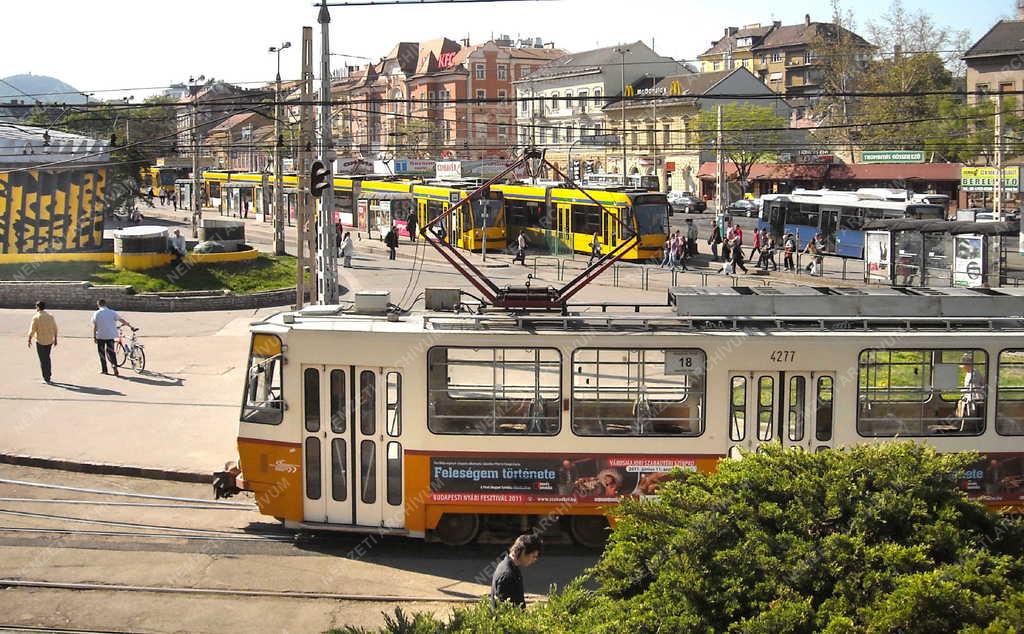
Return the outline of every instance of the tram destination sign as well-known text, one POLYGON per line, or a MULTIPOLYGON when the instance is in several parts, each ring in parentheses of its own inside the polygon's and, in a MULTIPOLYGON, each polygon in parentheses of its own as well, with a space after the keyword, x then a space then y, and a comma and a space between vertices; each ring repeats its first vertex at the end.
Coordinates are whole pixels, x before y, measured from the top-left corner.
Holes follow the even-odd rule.
POLYGON ((861 154, 861 163, 879 164, 880 163, 924 163, 924 151, 892 150, 877 150, 875 151, 863 151, 861 154))
MULTIPOLYGON (((997 170, 995 167, 961 167, 961 187, 964 191, 975 192, 990 192, 994 190, 997 170)), ((1020 186, 1020 168, 1016 166, 1005 166, 1003 170, 1003 191, 1018 191, 1020 186)))

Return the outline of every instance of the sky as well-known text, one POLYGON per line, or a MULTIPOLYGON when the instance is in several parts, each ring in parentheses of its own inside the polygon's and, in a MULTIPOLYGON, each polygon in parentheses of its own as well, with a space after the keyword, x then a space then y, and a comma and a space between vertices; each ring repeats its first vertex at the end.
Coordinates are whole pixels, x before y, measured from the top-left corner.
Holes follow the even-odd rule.
MULTIPOLYGON (((281 55, 283 78, 298 77, 300 64, 298 44, 303 26, 314 26, 315 64, 319 64, 319 32, 313 0, 178 0, 168 3, 140 3, 136 0, 50 0, 30 2, 5 2, 0 27, 0 77, 23 73, 54 76, 98 98, 154 94, 162 87, 200 74, 237 83, 272 81, 277 63, 267 48, 289 40, 294 45, 281 55)), ((643 39, 661 54, 691 60, 723 34, 724 27, 781 20, 785 24, 799 23, 808 12, 813 20, 828 21, 832 13, 830 2, 785 0, 769 3, 740 0, 725 3, 678 0, 551 0, 542 2, 331 8, 331 52, 380 59, 397 41, 419 41, 444 36, 479 43, 497 35, 540 38, 570 52, 643 39)), ((975 40, 998 20, 1016 15, 1014 0, 973 0, 967 12, 965 0, 903 0, 909 10, 925 9, 942 25, 969 30, 975 40)), ((844 6, 853 8, 859 34, 866 35, 865 22, 884 13, 892 0, 845 0, 844 6)), ((351 58, 349 64, 363 64, 366 60, 351 58)), ((340 65, 344 60, 333 57, 332 64, 340 65)))

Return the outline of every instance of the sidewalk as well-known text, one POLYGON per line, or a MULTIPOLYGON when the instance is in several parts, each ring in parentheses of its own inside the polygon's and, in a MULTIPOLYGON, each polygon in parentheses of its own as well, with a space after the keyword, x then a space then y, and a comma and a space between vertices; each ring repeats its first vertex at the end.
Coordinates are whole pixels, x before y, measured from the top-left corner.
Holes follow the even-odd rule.
MULTIPOLYGON (((679 285, 723 285, 727 279, 731 285, 744 286, 777 285, 853 287, 865 286, 863 279, 863 262, 859 260, 824 256, 824 275, 812 277, 798 266, 799 274, 781 271, 782 255, 776 257, 781 270, 764 273, 756 272, 753 261, 746 264, 751 273, 728 276, 720 274, 723 263, 712 260, 705 240, 698 240, 699 255, 688 262, 688 269, 695 276, 686 276, 681 283, 665 283, 663 288, 679 285), (847 267, 844 280, 843 264, 847 267), (722 280, 712 282, 713 277, 722 280)), ((543 271, 545 279, 567 281, 586 268, 587 254, 553 255, 530 249, 527 254, 527 269, 539 276, 543 271), (556 265, 555 260, 561 260, 564 264, 556 265)), ((203 218, 228 218, 245 222, 247 242, 264 251, 272 250, 273 225, 253 217, 244 219, 220 215, 216 210, 206 208, 203 212, 203 218)), ((400 243, 396 256, 401 259, 417 259, 446 266, 451 266, 437 251, 420 241, 420 249, 409 249, 417 244, 405 239, 400 243)), ((480 253, 460 251, 474 266, 484 269, 503 267, 517 268, 522 265, 512 264, 513 253, 504 251, 488 251, 486 262, 480 253)), ((363 255, 369 253, 386 258, 388 251, 381 240, 370 238, 363 231, 352 231, 356 253, 363 255)), ((179 222, 184 212, 158 207, 145 211, 146 216, 170 222, 179 222)), ((286 250, 295 254, 295 226, 285 226, 286 250)), ((600 286, 615 287, 620 285, 609 278, 614 274, 609 270, 592 283, 600 286)), ((640 267, 656 270, 658 265, 621 262, 614 265, 621 270, 640 267)), ((671 278, 670 274, 652 273, 649 278, 671 278)), ((806 256, 800 259, 800 264, 806 266, 806 256)), ((744 245, 749 258, 751 246, 744 245)))

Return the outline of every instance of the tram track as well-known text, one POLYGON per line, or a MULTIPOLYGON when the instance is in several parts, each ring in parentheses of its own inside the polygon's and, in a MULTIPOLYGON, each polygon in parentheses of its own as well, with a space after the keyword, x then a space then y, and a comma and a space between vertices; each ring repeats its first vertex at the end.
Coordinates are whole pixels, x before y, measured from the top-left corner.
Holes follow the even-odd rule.
POLYGON ((78 628, 31 626, 11 624, 0 624, 0 632, 54 633, 59 634, 146 634, 145 631, 135 630, 117 630, 78 628))
POLYGON ((20 588, 75 591, 98 591, 132 593, 153 593, 185 595, 274 598, 305 600, 321 600, 396 603, 476 603, 481 597, 459 593, 452 596, 398 595, 319 592, 313 591, 268 590, 224 588, 115 584, 60 582, 13 579, 0 579, 0 588, 20 588))

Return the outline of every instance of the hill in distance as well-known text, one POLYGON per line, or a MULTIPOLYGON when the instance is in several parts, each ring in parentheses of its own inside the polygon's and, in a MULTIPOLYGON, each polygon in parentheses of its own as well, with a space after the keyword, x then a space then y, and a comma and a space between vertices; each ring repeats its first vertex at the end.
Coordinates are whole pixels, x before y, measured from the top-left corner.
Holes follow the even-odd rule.
POLYGON ((57 103, 80 104, 86 102, 86 98, 74 87, 56 78, 43 75, 34 75, 29 73, 14 75, 3 78, 0 82, 0 103, 14 99, 29 101, 33 98, 25 96, 24 92, 44 103, 57 103))

